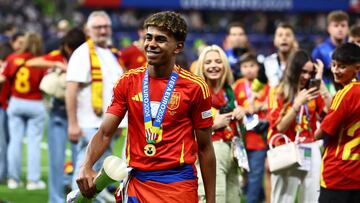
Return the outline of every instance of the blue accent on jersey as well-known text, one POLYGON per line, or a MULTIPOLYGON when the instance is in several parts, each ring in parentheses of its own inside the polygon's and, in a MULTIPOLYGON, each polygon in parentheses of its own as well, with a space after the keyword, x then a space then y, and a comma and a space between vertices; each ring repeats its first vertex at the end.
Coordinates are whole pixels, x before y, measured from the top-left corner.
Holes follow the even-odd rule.
POLYGON ((148 171, 136 170, 132 170, 132 175, 138 179, 143 182, 150 181, 150 180, 162 183, 167 184, 189 180, 195 180, 196 178, 194 171, 194 169, 192 165, 187 164, 187 165, 173 169, 168 170, 148 171))

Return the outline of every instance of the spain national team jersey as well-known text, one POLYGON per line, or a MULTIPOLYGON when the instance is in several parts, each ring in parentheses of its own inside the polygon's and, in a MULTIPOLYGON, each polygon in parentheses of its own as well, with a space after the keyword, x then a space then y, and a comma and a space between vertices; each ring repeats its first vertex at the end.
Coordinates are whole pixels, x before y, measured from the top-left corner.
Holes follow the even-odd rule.
POLYGON ((132 45, 125 49, 120 52, 120 59, 123 63, 126 69, 128 70, 137 68, 142 67, 146 65, 146 57, 143 51, 141 51, 138 47, 133 44, 132 45))
MULTIPOLYGON (((130 70, 122 76, 114 88, 114 93, 113 100, 107 112, 121 117, 123 117, 128 110, 128 124, 129 122, 126 150, 126 155, 129 166, 139 170, 144 170, 149 171, 175 168, 187 164, 194 164, 197 154, 197 146, 194 134, 194 129, 201 128, 206 128, 212 126, 211 101, 211 97, 206 83, 198 77, 181 68, 178 68, 179 77, 178 78, 166 110, 159 136, 160 142, 155 144, 156 152, 154 156, 147 156, 144 152, 144 148, 147 144, 145 134, 144 120, 142 98, 142 84, 146 68, 142 67, 137 69, 130 70)), ((168 81, 168 78, 152 78, 150 75, 149 84, 149 88, 151 111, 152 116, 154 119, 168 81)))
MULTIPOLYGON (((251 84, 251 82, 244 78, 243 78, 236 81, 233 86, 235 97, 236 100, 238 105, 248 109, 250 105, 249 100, 250 93, 247 91, 252 91, 250 90, 251 84)), ((266 144, 265 146, 264 140, 261 135, 258 134, 253 131, 247 131, 246 133, 245 140, 246 148, 250 150, 261 150, 266 149, 266 144)), ((255 106, 265 102, 269 91, 269 85, 266 84, 263 89, 259 92, 254 102, 255 106)), ((266 119, 266 114, 263 112, 258 112, 259 119, 266 119)))
MULTIPOLYGON (((303 113, 302 118, 298 118, 299 114, 295 117, 302 122, 299 125, 294 119, 284 134, 286 135, 294 142, 297 130, 301 131, 299 136, 300 140, 300 143, 307 143, 315 141, 314 134, 316 127, 316 123, 319 116, 323 114, 324 106, 325 108, 325 103, 320 94, 318 97, 310 101, 305 105, 303 105, 303 113)), ((280 117, 285 115, 289 111, 291 111, 291 103, 287 106, 283 115, 281 115, 284 104, 284 100, 283 96, 278 94, 276 88, 271 88, 269 94, 268 105, 269 111, 268 115, 269 125, 270 123, 268 134, 268 142, 272 136, 278 133, 276 126, 280 120, 280 117)))
POLYGON ((33 57, 31 53, 24 53, 22 54, 13 54, 7 58, 7 64, 3 70, 3 74, 11 83, 11 96, 24 99, 35 100, 42 100, 42 94, 39 88, 39 83, 40 85, 41 80, 48 70, 40 68, 25 67, 25 61, 33 57))
POLYGON ((48 54, 43 56, 44 59, 46 60, 53 61, 66 62, 66 58, 65 57, 61 52, 60 50, 55 50, 48 53, 48 54))
POLYGON ((330 112, 327 114, 320 127, 325 133, 329 135, 329 139, 324 152, 321 174, 321 186, 330 189, 360 189, 360 104, 359 100, 360 96, 360 82, 354 82, 345 86, 342 90, 338 91, 333 99, 330 109, 330 112))

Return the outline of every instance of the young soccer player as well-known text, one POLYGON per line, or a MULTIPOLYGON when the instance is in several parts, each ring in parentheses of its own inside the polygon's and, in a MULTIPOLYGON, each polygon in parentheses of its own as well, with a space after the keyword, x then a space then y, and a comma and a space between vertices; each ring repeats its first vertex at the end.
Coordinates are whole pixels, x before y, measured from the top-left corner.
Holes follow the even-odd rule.
MULTIPOLYGON (((90 142, 86 153, 85 160, 81 167, 77 182, 80 190, 84 196, 89 197, 93 196, 96 189, 93 180, 96 174, 92 167, 95 162, 104 152, 109 145, 113 135, 123 117, 128 112, 129 123, 126 150, 127 164, 133 168, 129 182, 122 194, 122 198, 128 196, 129 202, 179 202, 198 203, 196 170, 194 164, 198 156, 202 174, 207 202, 215 203, 215 157, 211 139, 211 132, 213 123, 211 109, 211 95, 205 82, 199 77, 194 75, 175 64, 176 56, 182 51, 187 32, 187 26, 185 20, 177 13, 166 11, 154 14, 146 19, 144 25, 146 32, 144 46, 148 63, 146 67, 131 70, 122 76, 114 87, 113 100, 99 129, 90 142)), ((121 203, 121 198, 117 195, 117 201, 121 203)))
POLYGON ((351 43, 346 43, 335 50, 332 56, 332 61, 331 70, 334 76, 335 81, 344 87, 337 92, 331 104, 329 113, 325 117, 315 135, 317 139, 326 137, 327 142, 323 158, 321 174, 321 187, 319 201, 320 203, 335 202, 339 203, 352 202, 360 202, 360 115, 360 82, 356 79, 356 75, 360 68, 360 47, 351 43))

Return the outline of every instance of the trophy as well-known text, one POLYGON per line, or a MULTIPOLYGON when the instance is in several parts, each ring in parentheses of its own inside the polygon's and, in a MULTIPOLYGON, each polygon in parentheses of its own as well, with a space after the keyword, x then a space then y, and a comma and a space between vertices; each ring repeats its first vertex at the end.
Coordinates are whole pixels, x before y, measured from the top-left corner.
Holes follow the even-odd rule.
MULTIPOLYGON (((128 173, 127 164, 121 159, 115 156, 112 155, 105 158, 102 168, 98 174, 95 179, 96 193, 97 194, 101 192, 104 188, 113 183, 119 181, 123 180, 127 175, 128 173)), ((89 199, 83 196, 79 190, 75 190, 70 192, 67 196, 67 203, 91 203, 93 199, 89 199)))

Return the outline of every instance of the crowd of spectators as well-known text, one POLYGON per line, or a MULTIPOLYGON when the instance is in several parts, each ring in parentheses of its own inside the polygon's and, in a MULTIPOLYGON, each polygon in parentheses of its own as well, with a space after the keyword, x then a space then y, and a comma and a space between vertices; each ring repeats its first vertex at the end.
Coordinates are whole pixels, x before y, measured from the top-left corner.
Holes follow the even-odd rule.
MULTIPOLYGON (((295 32, 300 45, 306 50, 310 50, 317 44, 324 40, 326 33, 326 18, 327 12, 313 12, 303 13, 287 12, 243 11, 233 11, 229 12, 210 10, 212 11, 182 10, 181 12, 189 25, 190 34, 186 44, 188 59, 193 60, 196 56, 196 49, 193 48, 199 38, 209 44, 216 44, 221 45, 226 35, 226 30, 227 26, 230 22, 237 21, 243 23, 253 47, 258 53, 266 55, 274 51, 274 48, 272 44, 273 34, 278 23, 285 21, 295 27, 295 32)), ((12 1, 6 0, 0 0, 0 16, 2 20, 0 23, 0 30, 3 32, 7 24, 11 23, 15 25, 23 31, 34 31, 42 34, 45 41, 55 38, 59 31, 58 26, 59 22, 63 19, 69 20, 71 26, 82 25, 86 16, 92 10, 73 3, 60 1, 49 2, 40 0, 33 1, 17 0, 12 1), (52 5, 55 9, 50 9, 52 5)), ((148 15, 157 10, 131 9, 120 8, 107 10, 113 23, 114 39, 114 45, 120 48, 128 46, 133 41, 137 38, 136 31, 139 26, 148 15)), ((351 24, 355 24, 360 20, 359 15, 354 13, 350 18, 351 24)), ((52 48, 45 48, 48 50, 52 48)))

